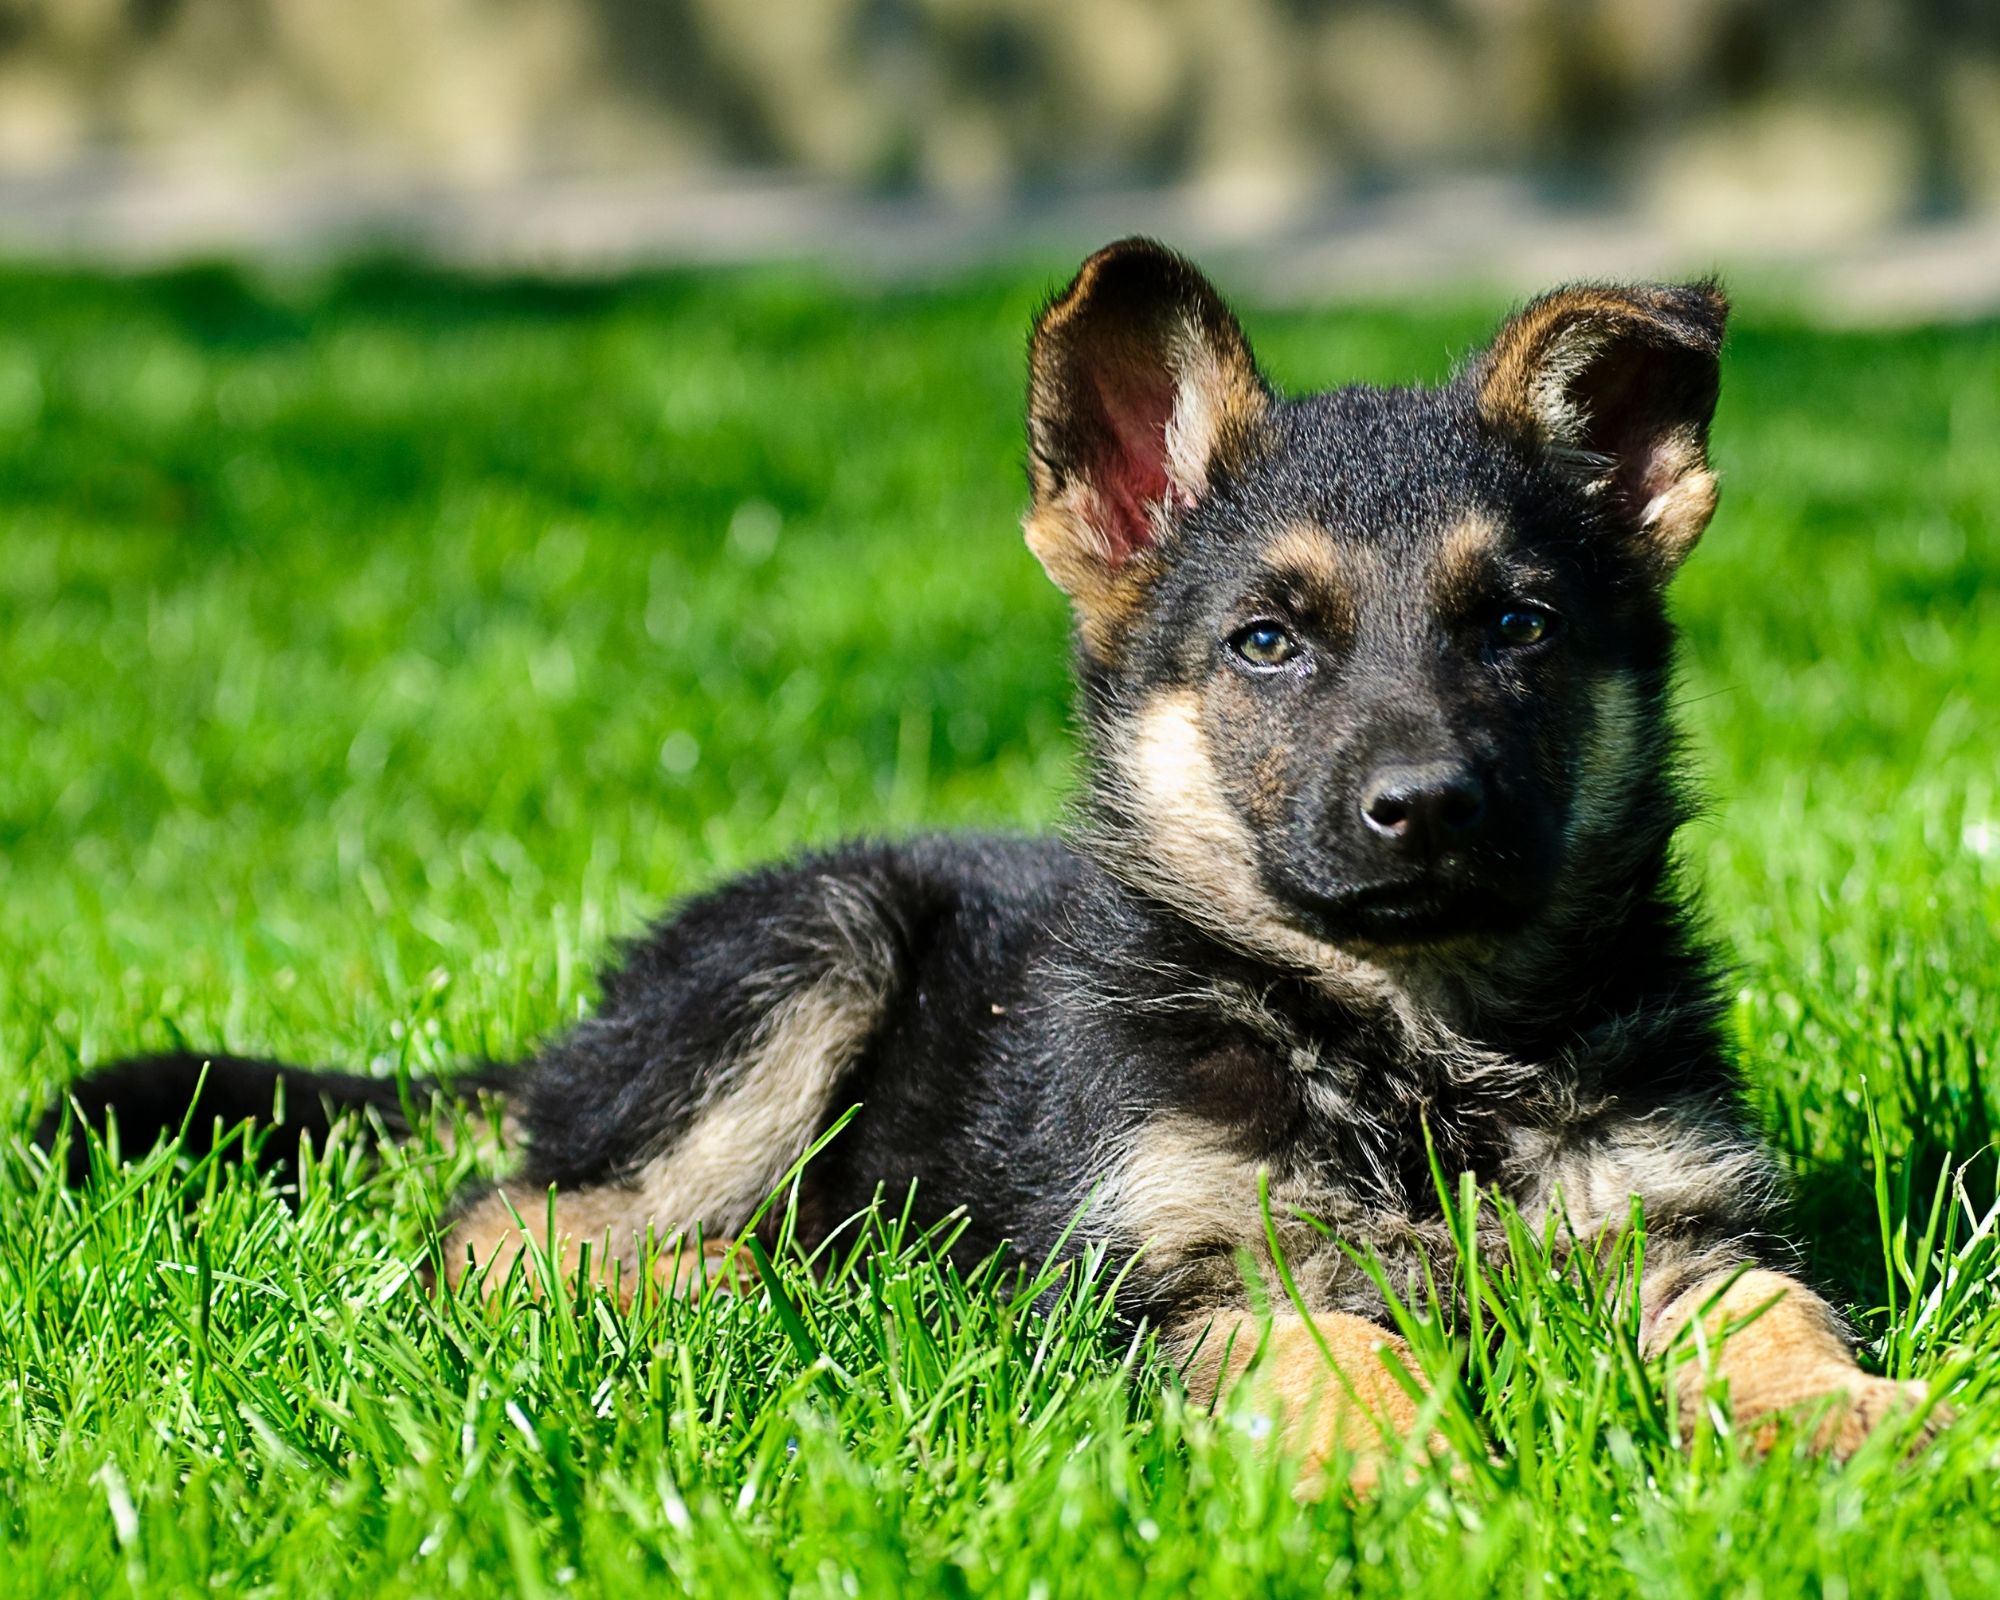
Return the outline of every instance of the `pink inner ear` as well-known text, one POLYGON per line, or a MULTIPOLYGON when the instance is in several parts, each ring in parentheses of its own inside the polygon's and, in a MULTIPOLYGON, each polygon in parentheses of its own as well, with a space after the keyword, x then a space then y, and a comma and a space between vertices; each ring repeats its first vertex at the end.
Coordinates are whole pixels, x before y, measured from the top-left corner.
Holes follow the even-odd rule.
POLYGON ((1639 515, 1660 495, 1670 490, 1686 475, 1689 466, 1687 446, 1682 442, 1666 436, 1649 441, 1631 455, 1618 472, 1618 490, 1632 515, 1639 515))
POLYGON ((1114 564, 1121 564, 1156 541, 1151 509, 1167 502, 1172 488, 1167 466, 1166 432, 1173 413, 1175 394, 1173 383, 1165 374, 1142 374, 1128 370, 1098 374, 1096 385, 1106 427, 1103 458, 1093 464, 1089 475, 1102 508, 1103 522, 1099 529, 1114 564))

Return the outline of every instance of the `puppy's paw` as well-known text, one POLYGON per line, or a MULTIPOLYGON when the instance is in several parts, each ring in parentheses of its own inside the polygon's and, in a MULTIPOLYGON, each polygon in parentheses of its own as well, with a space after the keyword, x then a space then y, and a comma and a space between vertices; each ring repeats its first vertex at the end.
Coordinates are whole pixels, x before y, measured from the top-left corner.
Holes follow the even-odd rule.
MULTIPOLYGON (((1832 1412, 1821 1426, 1817 1439, 1819 1446, 1836 1460, 1846 1460, 1880 1427, 1923 1410, 1930 1397, 1928 1385, 1918 1380, 1894 1380, 1856 1372, 1845 1375, 1845 1380, 1834 1393, 1836 1398, 1832 1412)), ((1911 1445, 1912 1452, 1926 1447, 1952 1418, 1950 1408, 1940 1403, 1925 1414, 1911 1445)))
MULTIPOLYGON (((1814 1447, 1838 1462, 1847 1460, 1879 1429, 1922 1411, 1930 1399, 1928 1385, 1916 1380, 1897 1380, 1873 1376, 1850 1366, 1829 1367, 1783 1386, 1787 1392, 1769 1397, 1767 1403, 1756 1408, 1754 1438, 1759 1447, 1768 1450, 1775 1441, 1781 1416, 1812 1418, 1814 1447)), ((1910 1443, 1912 1453, 1925 1447, 1952 1418, 1951 1409, 1941 1404, 1930 1408, 1910 1443)))
MULTIPOLYGON (((1434 1436, 1428 1445, 1409 1456, 1385 1445, 1360 1447, 1347 1457, 1345 1474, 1334 1471, 1332 1461, 1322 1460, 1310 1462, 1293 1484, 1293 1497, 1301 1503, 1311 1503, 1335 1494, 1357 1504, 1374 1498, 1386 1483, 1399 1483, 1407 1487, 1422 1481, 1425 1462, 1454 1459, 1449 1446, 1440 1436, 1434 1436)), ((1462 1462, 1451 1467, 1451 1478, 1462 1481, 1468 1474, 1462 1462)))

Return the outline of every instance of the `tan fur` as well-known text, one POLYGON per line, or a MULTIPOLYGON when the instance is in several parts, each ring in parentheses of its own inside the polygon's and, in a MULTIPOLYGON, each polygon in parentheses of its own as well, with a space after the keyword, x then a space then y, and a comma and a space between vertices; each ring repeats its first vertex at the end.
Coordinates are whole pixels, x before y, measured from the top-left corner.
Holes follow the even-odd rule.
MULTIPOLYGON (((859 962, 842 966, 773 1009, 715 1097, 673 1145, 624 1182, 562 1192, 556 1199, 554 1239, 548 1237, 548 1196, 516 1185, 504 1186, 466 1212, 451 1229, 448 1272, 455 1283, 472 1261, 490 1262, 523 1248, 523 1234, 508 1208, 517 1211, 537 1244, 550 1251, 564 1277, 575 1275, 585 1248, 604 1266, 607 1281, 616 1265, 635 1278, 646 1238, 667 1242, 700 1231, 712 1237, 740 1231, 831 1114, 834 1087, 873 1029, 882 1004, 881 977, 859 962)), ((503 1263, 491 1275, 496 1283, 506 1270, 503 1263)))
POLYGON ((1506 532, 1500 523, 1484 512, 1475 511, 1462 516, 1447 532, 1431 571, 1431 588, 1435 606, 1446 613, 1481 594, 1492 563, 1505 546, 1506 532))
MULTIPOLYGON (((1610 482, 1612 463, 1583 449, 1590 420, 1576 395, 1577 380, 1614 341, 1662 321, 1647 291, 1588 288, 1562 290, 1537 300, 1504 326, 1475 374, 1481 411, 1492 425, 1534 440, 1595 493, 1610 482)), ((1665 427, 1653 440, 1632 442, 1644 459, 1626 465, 1648 496, 1637 510, 1637 534, 1661 582, 1672 575, 1704 532, 1717 503, 1717 482, 1708 466, 1702 426, 1685 425, 1665 427)))
POLYGON ((1087 259, 1070 288, 1038 319, 1031 344, 1029 413, 1032 506, 1023 524, 1027 543, 1050 577, 1072 600, 1084 646, 1102 659, 1115 659, 1123 634, 1159 567, 1146 551, 1117 561, 1103 533, 1103 513, 1097 489, 1081 477, 1052 469, 1050 442, 1062 434, 1080 397, 1072 389, 1102 370, 1137 369, 1163 372, 1174 388, 1161 443, 1168 482, 1165 501, 1154 509, 1155 541, 1166 537, 1171 506, 1191 504, 1207 492, 1216 463, 1244 455, 1271 402, 1239 327, 1199 278, 1176 286, 1181 300, 1100 307, 1097 303, 1107 265, 1132 253, 1128 245, 1110 247, 1087 259))
POLYGON ((1288 923, 1277 901, 1263 889, 1252 834, 1222 789, 1202 726, 1200 698, 1192 689, 1161 693, 1122 730, 1118 744, 1107 752, 1113 773, 1134 816, 1136 837, 1107 840, 1121 877, 1146 892, 1157 896, 1229 944, 1344 987, 1386 993, 1385 980, 1373 967, 1288 923))
POLYGON ((634 1181, 635 1203, 646 1219, 675 1231, 698 1224, 719 1233, 739 1230, 828 1119, 835 1084, 864 1046, 879 1017, 883 998, 878 974, 843 969, 782 1003, 772 1012, 731 1076, 731 1085, 669 1150, 649 1164, 634 1181))
POLYGON ((1174 907, 1183 916, 1235 949, 1276 964, 1351 1002, 1386 1005, 1412 1029, 1439 1036, 1439 1048, 1451 1048, 1440 1023, 1470 1009, 1451 961, 1461 953, 1491 960, 1487 941, 1469 938, 1459 949, 1443 947, 1417 952, 1335 946, 1300 929, 1287 918, 1280 903, 1263 888, 1253 835, 1220 781, 1202 722, 1203 703, 1197 690, 1164 690, 1116 732, 1106 751, 1106 778, 1114 782, 1131 815, 1131 830, 1098 837, 1099 857, 1124 881, 1174 907))
POLYGON ((1176 375, 1176 396, 1166 435, 1168 472, 1176 497, 1190 504, 1207 492, 1214 462, 1237 454, 1268 408, 1269 398, 1238 336, 1218 341, 1215 331, 1188 317, 1175 329, 1171 344, 1171 366, 1176 375))
POLYGON ((1674 430, 1655 445, 1648 475, 1666 484, 1640 511, 1640 526, 1654 555, 1657 574, 1663 578, 1672 574, 1692 550, 1712 518, 1718 502, 1717 477, 1708 469, 1700 441, 1686 430, 1674 430))
MULTIPOLYGON (((1261 1166, 1232 1148, 1222 1128, 1191 1115, 1165 1115, 1146 1120, 1128 1146, 1111 1154, 1095 1209, 1097 1225, 1143 1252, 1141 1270, 1149 1282, 1183 1296, 1241 1297, 1243 1280, 1236 1252, 1247 1252, 1267 1285, 1277 1285, 1257 1197, 1261 1166)), ((1270 1181, 1272 1216, 1289 1263, 1310 1274, 1317 1236, 1294 1216, 1294 1209, 1325 1209, 1318 1193, 1280 1180, 1270 1181)))
POLYGON ((1282 821, 1293 799, 1291 768, 1296 755, 1289 745, 1272 746, 1258 757, 1252 768, 1252 781, 1246 803, 1248 814, 1261 825, 1269 826, 1282 821))
MULTIPOLYGON (((1710 1375, 1726 1384, 1731 1419, 1763 1450, 1775 1441, 1779 1420, 1788 1415, 1814 1421, 1814 1444, 1839 1460, 1851 1455, 1877 1427, 1896 1415, 1914 1411, 1928 1399, 1924 1384, 1873 1377, 1858 1368, 1832 1308, 1798 1281, 1781 1273, 1762 1270, 1709 1277, 1680 1293, 1656 1318, 1648 1342, 1649 1354, 1666 1349, 1685 1332, 1698 1355, 1675 1373, 1677 1407, 1683 1431, 1691 1437, 1705 1411, 1704 1394, 1710 1375)), ((1926 1420, 1931 1432, 1948 1420, 1941 1407, 1926 1420)))
MULTIPOLYGON (((555 1197, 555 1243, 550 1247, 548 1226, 549 1195, 509 1183, 484 1197, 460 1217, 449 1234, 446 1279, 454 1287, 476 1268, 484 1267, 483 1290, 496 1294, 520 1268, 531 1244, 546 1254, 550 1274, 566 1288, 593 1287, 614 1291, 627 1304, 638 1292, 647 1237, 643 1229, 633 1237, 628 1191, 606 1188, 559 1191, 555 1197)), ((694 1237, 653 1233, 651 1237, 653 1279, 671 1294, 695 1295, 705 1284, 736 1292, 748 1286, 752 1269, 746 1253, 727 1238, 694 1237)), ((530 1287, 538 1297, 553 1287, 538 1274, 531 1276, 530 1287)))
POLYGON ((1582 421, 1570 406, 1564 389, 1616 329, 1639 319, 1631 293, 1586 287, 1558 291, 1536 300, 1503 327, 1480 367, 1480 407, 1490 420, 1558 445, 1572 441, 1582 421))
MULTIPOLYGON (((1826 1407, 1814 1438, 1821 1449, 1845 1458, 1883 1421, 1924 1403, 1924 1386, 1870 1377, 1857 1368, 1832 1309, 1795 1280, 1774 1272, 1719 1273, 1675 1252, 1669 1219, 1726 1207, 1732 1192, 1769 1184, 1768 1158, 1704 1138, 1699 1113, 1683 1107, 1579 1151, 1552 1150, 1542 1204, 1562 1195, 1572 1223, 1585 1208, 1606 1231, 1625 1221, 1632 1193, 1644 1195, 1659 1228, 1645 1286, 1646 1352, 1656 1356, 1685 1335, 1697 1357, 1675 1369, 1677 1413, 1690 1436, 1702 1415, 1710 1376, 1726 1384, 1732 1418, 1761 1449, 1771 1446, 1780 1417, 1826 1407)), ((1240 1249, 1275 1287, 1256 1196, 1257 1165, 1231 1151, 1221 1130, 1196 1118, 1176 1115, 1150 1123, 1116 1165, 1099 1202, 1118 1231, 1147 1242, 1141 1270, 1182 1294, 1199 1293, 1219 1308, 1169 1330, 1194 1398, 1207 1404, 1248 1378, 1259 1384, 1250 1403, 1278 1423, 1273 1441, 1305 1459, 1309 1486, 1336 1448, 1361 1456, 1356 1483, 1371 1483, 1383 1459, 1415 1425, 1418 1404, 1384 1367, 1380 1351, 1393 1350, 1415 1376, 1415 1363, 1399 1340, 1361 1317, 1320 1311, 1313 1320, 1335 1359, 1330 1371, 1310 1328, 1289 1312, 1266 1325, 1242 1309, 1234 1256, 1240 1249)), ((1315 1209, 1311 1189, 1272 1182, 1272 1211, 1289 1264, 1309 1306, 1325 1294, 1328 1253, 1290 1211, 1315 1209)), ((1949 1415, 1940 1409, 1929 1421, 1933 1432, 1949 1415)))
POLYGON ((1180 1259, 1219 1248, 1249 1247, 1262 1234, 1256 1192, 1261 1165, 1224 1147, 1220 1129, 1194 1116, 1171 1114, 1149 1118, 1112 1170, 1102 1201, 1104 1211, 1131 1222, 1129 1231, 1145 1241, 1148 1253, 1161 1260, 1180 1259))
POLYGON ((1343 566, 1343 556, 1334 539, 1322 529, 1296 524, 1283 530, 1263 547, 1262 558, 1267 567, 1298 584, 1322 620, 1350 629, 1355 623, 1351 586, 1343 566))
POLYGON ((1421 1407, 1399 1377, 1396 1368, 1421 1383, 1421 1370, 1405 1341, 1363 1318, 1341 1313, 1320 1313, 1310 1325, 1296 1316, 1281 1316, 1266 1322, 1238 1311, 1222 1311, 1190 1320, 1180 1331, 1180 1341, 1192 1350, 1183 1373, 1193 1399, 1210 1405, 1244 1388, 1251 1411, 1272 1421, 1271 1444, 1301 1458, 1306 1470, 1300 1493, 1317 1494, 1326 1486, 1325 1469, 1337 1451, 1352 1457, 1348 1485, 1365 1494, 1378 1480, 1381 1467, 1416 1429, 1421 1407))
MULTIPOLYGON (((551 1196, 518 1183, 506 1183, 481 1198, 454 1222, 447 1240, 446 1277, 455 1286, 476 1267, 484 1267, 487 1291, 498 1291, 533 1247, 547 1254, 550 1273, 565 1285, 575 1285, 587 1261, 590 1280, 601 1287, 615 1287, 628 1298, 635 1290, 642 1239, 635 1238, 628 1192, 610 1187, 563 1190, 554 1195, 554 1241, 549 1230, 551 1196)), ((670 1272, 678 1248, 673 1237, 655 1234, 659 1272, 670 1272)), ((538 1294, 551 1287, 538 1276, 533 1285, 538 1294)))
MULTIPOLYGON (((1113 250, 1096 251, 1082 263, 1074 279, 1065 292, 1051 303, 1036 323, 1033 340, 1038 344, 1052 344, 1066 332, 1070 324, 1090 301, 1107 264, 1113 259, 1113 250)), ((1035 370, 1031 361, 1031 376, 1035 370)))
POLYGON ((1077 483, 1036 502, 1023 524, 1026 543, 1052 582, 1070 598, 1085 646, 1101 659, 1113 659, 1158 569, 1158 563, 1142 554, 1114 566, 1098 526, 1097 495, 1087 484, 1077 483))
POLYGON ((1642 1118, 1619 1114, 1605 1125, 1586 1120, 1564 1124, 1557 1133, 1525 1133, 1510 1168, 1510 1181, 1524 1213, 1537 1223, 1550 1208, 1558 1208, 1579 1241, 1591 1241, 1626 1225, 1634 1195, 1643 1201, 1648 1222, 1664 1236, 1682 1221, 1751 1212, 1770 1200, 1781 1184, 1775 1160, 1763 1146, 1745 1142, 1738 1127, 1702 1104, 1676 1102, 1642 1118))
MULTIPOLYGON (((1104 1177, 1093 1204, 1092 1223, 1120 1252, 1139 1251, 1134 1273, 1150 1293, 1170 1294, 1184 1303, 1244 1304, 1247 1274, 1273 1296, 1283 1295, 1259 1202, 1259 1178, 1267 1185, 1272 1226, 1302 1303, 1315 1309, 1331 1308, 1356 1296, 1375 1304, 1375 1288, 1363 1270, 1306 1218, 1333 1229, 1341 1237, 1413 1246, 1442 1260, 1451 1243, 1441 1223, 1419 1222, 1398 1209, 1360 1206, 1340 1188, 1329 1188, 1309 1162, 1294 1170, 1270 1170, 1243 1151, 1231 1129, 1191 1113, 1150 1117, 1127 1141, 1105 1152, 1099 1165, 1104 1177)), ((1305 1049, 1292 1061, 1295 1072, 1315 1073, 1317 1060, 1305 1049)), ((1419 1293, 1421 1284, 1411 1280, 1394 1286, 1402 1293, 1419 1293)), ((1321 1100, 1320 1111, 1337 1115, 1342 1108, 1321 1100)))
MULTIPOLYGON (((1156 351, 1133 350, 1134 334, 1126 332, 1123 359, 1163 359, 1175 378, 1176 394, 1166 439, 1169 473, 1177 491, 1190 500, 1206 490, 1211 460, 1246 437, 1268 409, 1269 399, 1241 334, 1218 301, 1211 309, 1186 304, 1174 312, 1156 351)), ((1030 351, 1030 413, 1047 415, 1066 407, 1071 398, 1058 390, 1054 374, 1061 368, 1051 354, 1074 334, 1098 291, 1105 266, 1121 252, 1117 245, 1088 257, 1066 292, 1049 306, 1036 323, 1030 351)), ((1036 501, 1051 497, 1057 488, 1038 461, 1030 461, 1036 501)))

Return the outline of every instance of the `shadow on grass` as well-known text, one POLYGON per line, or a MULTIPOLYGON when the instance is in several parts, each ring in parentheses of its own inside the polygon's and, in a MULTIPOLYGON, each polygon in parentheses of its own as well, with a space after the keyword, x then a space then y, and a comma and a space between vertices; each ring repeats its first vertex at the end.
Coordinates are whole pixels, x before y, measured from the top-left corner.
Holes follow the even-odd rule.
POLYGON ((1842 1150, 1802 1164, 1794 1187, 1793 1232, 1803 1246, 1808 1274, 1841 1304, 1872 1310, 1890 1303, 1889 1265, 1885 1255, 1881 1201, 1886 1195, 1889 1218, 1901 1220, 1913 1251, 1934 1202, 1955 1173, 1963 1172, 1963 1188, 1979 1204, 1990 1198, 2000 1173, 1991 1157, 1996 1131, 1987 1097, 1984 1052, 1972 1037, 1940 1031, 1924 1034, 1899 1026, 1894 1031, 1898 1070, 1884 1081, 1874 1111, 1881 1134, 1879 1147, 1842 1150))

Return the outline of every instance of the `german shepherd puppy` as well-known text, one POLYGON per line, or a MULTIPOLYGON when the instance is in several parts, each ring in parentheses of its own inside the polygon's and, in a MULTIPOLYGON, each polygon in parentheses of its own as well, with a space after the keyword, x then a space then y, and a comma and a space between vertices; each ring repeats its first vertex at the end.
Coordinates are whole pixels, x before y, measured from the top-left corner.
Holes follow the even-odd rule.
MULTIPOLYGON (((1777 1167, 1748 1122, 1724 1034, 1717 962, 1693 925, 1669 849, 1685 811, 1668 714, 1673 638, 1662 595, 1717 503, 1706 451, 1727 305, 1715 285, 1564 288, 1531 303, 1445 387, 1277 395, 1216 289, 1182 257, 1135 239, 1094 254, 1034 325, 1028 398, 1029 546, 1072 603, 1090 781, 1072 839, 935 838, 854 845, 754 873, 682 905, 605 972, 601 1007, 506 1082, 527 1146, 517 1178, 460 1202, 449 1231, 451 1274, 506 1271, 531 1237, 570 1270, 589 1256, 634 1278, 659 1240, 729 1239, 842 1111, 862 1110, 802 1175, 797 1223, 810 1243, 887 1190, 971 1219, 958 1250, 1051 1252, 1066 1234, 1136 1258, 1122 1309, 1159 1327, 1202 1398, 1256 1371, 1309 1463, 1343 1450, 1376 1457, 1419 1416, 1376 1281, 1300 1212, 1413 1284, 1449 1248, 1431 1158, 1594 1241, 1644 1205, 1643 1337, 1656 1349, 1693 1319, 1730 1336, 1717 1357, 1740 1423, 1824 1399, 1820 1442, 1842 1454, 1924 1391, 1862 1373, 1832 1309, 1783 1270, 1777 1167), (1258 1175, 1310 1317, 1252 1318, 1238 1256, 1268 1260, 1258 1175)), ((118 1108, 127 1142, 180 1126, 202 1057, 129 1062, 78 1087, 86 1116, 118 1108)), ((323 1096, 293 1094, 292 1142, 356 1101, 395 1115, 396 1087, 369 1078, 300 1076, 323 1096)), ((203 1113, 269 1114, 276 1064, 213 1059, 203 1113)))

